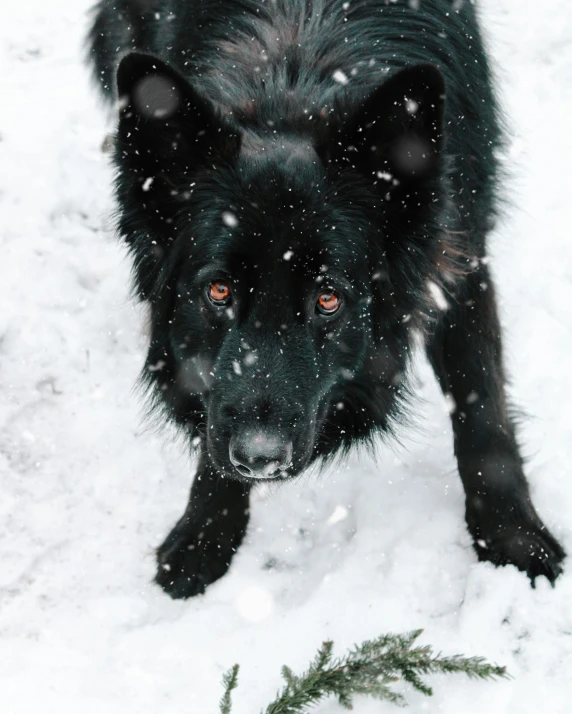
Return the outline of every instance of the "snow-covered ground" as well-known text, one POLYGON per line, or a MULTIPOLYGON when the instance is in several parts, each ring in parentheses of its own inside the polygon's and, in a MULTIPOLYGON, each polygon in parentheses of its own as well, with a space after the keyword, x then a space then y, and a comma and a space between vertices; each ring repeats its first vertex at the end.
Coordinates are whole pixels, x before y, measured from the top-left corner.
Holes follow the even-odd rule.
MULTIPOLYGON (((86 0, 13 0, 2 5, 0 29, 0 682, 1 714, 120 714, 215 714, 222 672, 235 662, 242 664, 241 683, 235 697, 235 714, 255 714, 274 696, 282 663, 301 669, 324 638, 333 638, 339 650, 378 633, 425 627, 424 640, 446 653, 480 654, 509 667, 513 681, 477 684, 460 677, 437 678, 433 700, 410 694, 411 712, 522 714, 572 711, 572 562, 553 591, 543 579, 533 591, 521 572, 477 563, 464 527, 462 490, 453 459, 447 409, 426 365, 419 365, 422 392, 416 424, 403 434, 403 447, 381 447, 377 464, 362 456, 320 477, 308 475, 281 491, 257 493, 249 535, 227 576, 194 601, 173 602, 153 584, 154 550, 185 506, 191 471, 182 446, 143 428, 141 404, 133 388, 145 351, 143 312, 129 301, 129 266, 110 229, 110 173, 100 149, 107 122, 91 91, 79 50, 86 25, 86 0)), ((481 6, 514 136, 508 161, 516 176, 506 190, 514 206, 492 242, 504 323, 513 398, 529 415, 521 431, 534 498, 544 519, 572 554, 572 379, 570 371, 572 348, 572 183, 572 8, 568 0, 486 0, 481 6)), ((360 700, 355 709, 363 714, 391 710, 392 705, 360 700)), ((323 714, 341 711, 333 701, 316 710, 323 714)))

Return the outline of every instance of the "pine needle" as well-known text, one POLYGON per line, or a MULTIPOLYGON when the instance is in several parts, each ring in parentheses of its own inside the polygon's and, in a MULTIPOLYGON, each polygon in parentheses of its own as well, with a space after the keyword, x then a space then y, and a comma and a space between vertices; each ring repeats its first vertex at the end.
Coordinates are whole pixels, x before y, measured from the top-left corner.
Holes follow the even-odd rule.
MULTIPOLYGON (((278 693, 276 698, 262 714, 306 714, 315 704, 330 696, 336 697, 343 708, 353 709, 353 695, 362 695, 404 706, 406 702, 403 696, 391 689, 391 685, 402 679, 407 682, 417 691, 428 696, 432 695, 432 688, 421 678, 426 675, 441 673, 463 673, 472 678, 484 679, 507 678, 506 669, 489 663, 480 657, 467 658, 459 655, 444 657, 439 654, 435 656, 430 646, 414 646, 423 630, 418 630, 399 635, 385 635, 354 647, 343 658, 332 659, 333 645, 331 641, 324 642, 306 671, 296 676, 289 667, 284 666, 281 673, 286 684, 278 693)), ((223 677, 225 692, 220 706, 221 714, 231 714, 231 691, 237 686, 238 664, 223 677)))
POLYGON ((225 691, 220 703, 220 714, 231 714, 231 709, 232 705, 231 698, 231 691, 236 688, 238 683, 239 664, 235 664, 231 669, 223 675, 223 686, 225 687, 225 691))

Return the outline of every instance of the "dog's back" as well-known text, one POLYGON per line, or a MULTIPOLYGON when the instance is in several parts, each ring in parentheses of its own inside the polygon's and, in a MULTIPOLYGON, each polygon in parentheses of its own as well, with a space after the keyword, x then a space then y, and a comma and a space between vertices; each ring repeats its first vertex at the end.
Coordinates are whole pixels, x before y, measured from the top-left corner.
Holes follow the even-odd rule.
POLYGON ((101 0, 90 36, 90 50, 96 78, 106 98, 114 97, 114 74, 120 58, 129 51, 146 51, 178 68, 230 121, 246 129, 292 131, 311 116, 345 115, 395 70, 422 63, 435 64, 444 75, 446 90, 446 148, 456 195, 463 196, 457 209, 467 220, 467 229, 477 224, 488 225, 494 208, 494 186, 497 168, 496 153, 501 137, 491 77, 472 2, 449 0, 278 0, 274 2, 261 0, 163 0, 101 0))

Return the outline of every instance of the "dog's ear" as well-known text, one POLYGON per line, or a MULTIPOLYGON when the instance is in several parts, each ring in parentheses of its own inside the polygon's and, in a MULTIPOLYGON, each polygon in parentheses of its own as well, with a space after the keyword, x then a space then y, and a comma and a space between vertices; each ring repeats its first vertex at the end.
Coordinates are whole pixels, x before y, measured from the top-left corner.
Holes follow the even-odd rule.
POLYGON ((145 178, 154 178, 159 175, 175 181, 178 173, 188 174, 199 164, 222 155, 228 157, 237 151, 238 136, 223 124, 208 101, 202 98, 176 70, 152 56, 132 52, 123 58, 117 72, 117 89, 119 100, 120 114, 118 132, 118 149, 123 159, 128 161, 133 168, 146 174, 145 178))
POLYGON ((176 237, 178 215, 188 201, 200 167, 232 163, 240 148, 240 136, 224 124, 213 107, 172 67, 149 55, 133 53, 123 57, 117 72, 117 89, 119 100, 119 121, 114 150, 114 162, 117 169, 116 194, 119 207, 118 229, 134 255, 137 290, 142 297, 147 297, 163 260, 176 237))
POLYGON ((432 65, 419 65, 404 69, 391 76, 362 103, 355 112, 344 118, 335 135, 330 138, 329 155, 335 172, 356 171, 363 182, 374 190, 380 203, 379 221, 383 229, 383 238, 378 247, 383 248, 383 256, 372 270, 372 276, 383 275, 381 279, 373 278, 373 315, 377 316, 376 332, 383 335, 384 323, 393 322, 404 330, 403 314, 414 314, 426 292, 425 277, 432 274, 439 259, 440 243, 434 237, 439 234, 442 212, 435 209, 446 197, 447 186, 443 154, 443 140, 445 93, 444 80, 439 70, 432 65))
POLYGON ((338 169, 351 167, 361 173, 364 178, 384 194, 391 194, 399 186, 410 188, 421 184, 436 174, 440 165, 445 90, 443 78, 439 70, 433 65, 418 65, 397 72, 367 98, 354 114, 347 117, 330 142, 329 158, 338 169))

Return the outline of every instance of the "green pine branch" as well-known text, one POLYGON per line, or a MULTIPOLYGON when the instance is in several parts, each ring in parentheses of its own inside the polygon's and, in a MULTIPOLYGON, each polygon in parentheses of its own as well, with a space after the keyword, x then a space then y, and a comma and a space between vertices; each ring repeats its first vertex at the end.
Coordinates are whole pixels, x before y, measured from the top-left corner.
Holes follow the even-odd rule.
MULTIPOLYGON (((263 714, 306 714, 311 707, 327 697, 334 696, 345 709, 352 709, 354 695, 363 695, 404 706, 406 702, 403 696, 390 688, 392 684, 402 679, 424 695, 431 696, 433 692, 421 677, 441 673, 463 673, 472 678, 487 679, 507 677, 506 669, 489 663, 479 657, 468 658, 461 656, 444 657, 440 654, 434 655, 430 646, 414 646, 423 630, 400 635, 385 635, 354 647, 343 658, 333 659, 333 643, 329 641, 323 643, 306 672, 296 676, 286 665, 281 669, 285 685, 263 714)), ((238 664, 223 677, 225 692, 220 705, 220 714, 231 714, 231 691, 237 686, 238 664)))
POLYGON ((226 688, 220 703, 220 710, 221 714, 231 714, 231 691, 236 688, 238 683, 239 664, 235 664, 223 677, 223 685, 226 688))

